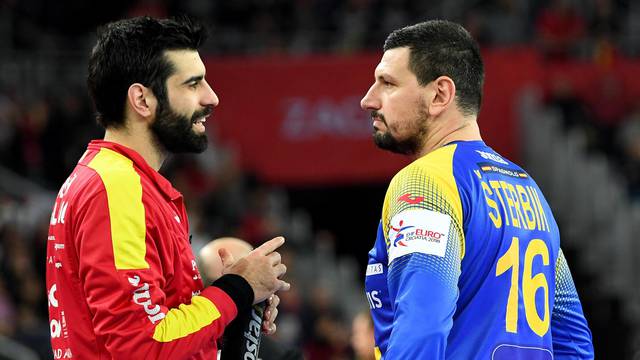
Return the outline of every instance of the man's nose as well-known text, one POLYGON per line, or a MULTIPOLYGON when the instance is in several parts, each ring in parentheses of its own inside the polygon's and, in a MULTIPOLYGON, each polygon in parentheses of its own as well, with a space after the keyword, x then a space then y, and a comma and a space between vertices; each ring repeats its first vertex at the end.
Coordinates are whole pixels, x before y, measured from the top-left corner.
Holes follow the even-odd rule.
POLYGON ((376 110, 380 109, 380 103, 376 96, 375 95, 375 84, 370 87, 370 88, 365 95, 361 100, 360 105, 363 110, 376 110))

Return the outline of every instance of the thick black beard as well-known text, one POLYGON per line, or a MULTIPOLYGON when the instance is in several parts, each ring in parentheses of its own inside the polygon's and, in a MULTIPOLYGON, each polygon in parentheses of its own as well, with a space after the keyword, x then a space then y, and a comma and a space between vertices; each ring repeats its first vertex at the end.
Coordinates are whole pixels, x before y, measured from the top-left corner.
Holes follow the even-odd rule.
POLYGON ((374 130, 373 137, 374 143, 381 149, 390 151, 394 153, 406 155, 413 155, 417 153, 422 145, 420 139, 416 136, 407 139, 402 141, 399 141, 392 136, 389 132, 383 133, 374 130))
POLYGON ((198 134, 192 129, 193 122, 197 119, 210 114, 212 111, 212 107, 207 107, 194 113, 190 118, 186 116, 179 114, 173 110, 167 101, 159 101, 155 120, 151 126, 152 131, 156 137, 159 144, 167 151, 174 154, 183 153, 202 153, 208 147, 208 141, 206 133, 198 134))
POLYGON ((422 144, 422 140, 425 130, 423 129, 407 139, 400 141, 393 137, 390 133, 384 115, 374 110, 371 114, 372 118, 377 118, 387 126, 387 132, 383 133, 374 128, 373 133, 373 142, 381 149, 391 151, 391 152, 406 155, 415 155, 420 151, 422 144))

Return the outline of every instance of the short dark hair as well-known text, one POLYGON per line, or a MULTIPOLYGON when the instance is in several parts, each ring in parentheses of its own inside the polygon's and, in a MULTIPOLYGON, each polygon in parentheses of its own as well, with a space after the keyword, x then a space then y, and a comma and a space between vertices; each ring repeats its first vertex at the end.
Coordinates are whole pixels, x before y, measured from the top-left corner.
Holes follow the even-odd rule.
POLYGON ((383 49, 384 51, 407 46, 410 50, 409 68, 416 76, 420 85, 424 86, 440 76, 449 76, 456 85, 458 106, 465 116, 479 113, 482 97, 482 89, 484 78, 484 69, 478 44, 466 30, 458 24, 449 21, 439 20, 431 20, 402 28, 394 31, 387 37, 383 49))
POLYGON ((207 38, 205 27, 186 17, 171 19, 156 19, 146 16, 117 21, 109 23, 99 29, 97 43, 93 49, 89 60, 87 81, 89 92, 95 106, 98 123, 106 128, 111 127, 121 127, 124 123, 124 112, 128 88, 134 83, 140 83, 150 88, 159 100, 166 100, 166 79, 175 72, 175 68, 165 55, 166 50, 197 50, 207 38))

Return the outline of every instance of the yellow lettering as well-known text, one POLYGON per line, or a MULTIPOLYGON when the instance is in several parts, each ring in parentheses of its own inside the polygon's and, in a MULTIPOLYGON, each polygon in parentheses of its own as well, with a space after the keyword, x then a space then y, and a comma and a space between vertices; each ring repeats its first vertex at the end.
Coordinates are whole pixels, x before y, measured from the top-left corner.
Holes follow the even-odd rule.
POLYGON ((510 197, 513 199, 514 206, 519 224, 521 224, 523 228, 528 229, 528 228, 521 211, 520 204, 517 193, 514 187, 511 183, 507 183, 508 188, 510 193, 510 197))
POLYGON ((527 193, 524 187, 520 185, 516 185, 516 190, 517 190, 522 207, 528 230, 534 230, 536 226, 536 216, 534 211, 531 206, 527 193))
POLYGON ((514 212, 515 207, 513 199, 512 200, 508 187, 509 183, 508 185, 505 181, 500 181, 500 184, 503 190, 506 200, 507 198, 508 209, 508 213, 510 216, 512 221, 512 225, 515 227, 520 228, 520 225, 517 216, 514 212))
POLYGON ((541 239, 533 239, 529 244, 525 253, 525 259, 523 273, 523 296, 526 319, 531 329, 538 335, 542 337, 547 333, 550 325, 549 308, 549 289, 547 280, 544 273, 538 273, 532 277, 533 259, 537 256, 541 256, 543 266, 549 266, 549 253, 547 245, 541 239), (540 288, 544 290, 544 309, 543 318, 540 317, 536 307, 536 293, 540 288))
MULTIPOLYGON (((533 275, 533 268, 534 258, 539 255, 543 266, 549 266, 549 253, 547 245, 541 239, 532 239, 526 247, 523 267, 522 282, 522 295, 526 321, 532 331, 542 337, 548 332, 550 323, 549 300, 549 285, 544 271, 533 275), (539 289, 543 290, 544 313, 542 317, 538 314, 536 303, 536 295, 539 289)), ((510 287, 507 302, 505 318, 506 332, 517 333, 518 314, 520 289, 519 278, 520 262, 519 241, 518 237, 513 237, 510 247, 497 261, 495 275, 500 276, 511 269, 511 276, 510 287)))
POLYGON ((535 217, 536 217, 536 222, 538 230, 540 230, 541 223, 541 219, 538 210, 533 192, 534 190, 531 186, 527 186, 526 189, 528 193, 530 201, 531 202, 535 217))
MULTIPOLYGON (((503 209, 504 209, 505 215, 507 215, 507 207, 506 207, 503 199, 501 193, 501 189, 499 181, 491 180, 493 181, 489 181, 489 183, 494 190, 501 204, 503 209)), ((510 224, 509 220, 509 216, 505 216, 506 225, 509 226, 510 224)))
POLYGON ((482 180, 481 185, 485 193, 485 200, 488 206, 495 211, 495 213, 490 211, 489 216, 493 223, 496 228, 501 228, 502 222, 501 216, 496 201, 489 197, 493 195, 493 194, 489 186, 482 180))
POLYGON ((533 202, 537 208, 537 210, 540 216, 540 220, 538 226, 538 230, 541 230, 549 232, 550 230, 544 209, 539 198, 539 196, 536 190, 537 189, 535 189, 531 187, 530 189, 533 197, 533 202))
POLYGON ((512 333, 517 333, 518 311, 518 305, 519 285, 518 281, 519 271, 519 240, 517 237, 513 237, 509 249, 498 259, 495 276, 500 276, 508 270, 512 269, 510 280, 510 288, 508 296, 505 320, 506 326, 506 331, 512 333))

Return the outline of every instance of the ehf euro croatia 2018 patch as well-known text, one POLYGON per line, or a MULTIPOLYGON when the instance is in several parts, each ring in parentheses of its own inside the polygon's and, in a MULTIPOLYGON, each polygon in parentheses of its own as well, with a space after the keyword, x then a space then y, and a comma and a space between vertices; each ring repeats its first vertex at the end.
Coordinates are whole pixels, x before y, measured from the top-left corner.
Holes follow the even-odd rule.
POLYGON ((412 253, 418 253, 429 254, 444 257, 446 251, 447 241, 452 218, 448 215, 425 209, 410 209, 397 214, 392 218, 388 234, 389 244, 389 265, 395 259, 404 255, 412 253))

